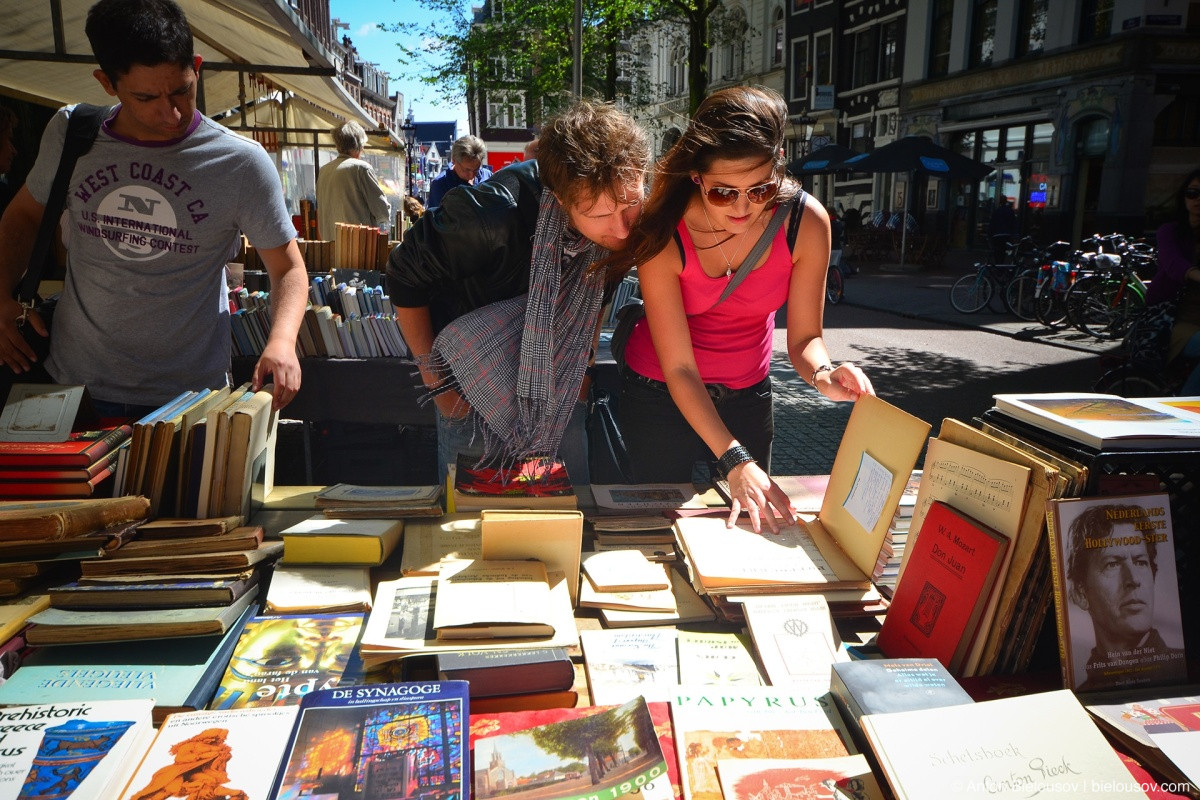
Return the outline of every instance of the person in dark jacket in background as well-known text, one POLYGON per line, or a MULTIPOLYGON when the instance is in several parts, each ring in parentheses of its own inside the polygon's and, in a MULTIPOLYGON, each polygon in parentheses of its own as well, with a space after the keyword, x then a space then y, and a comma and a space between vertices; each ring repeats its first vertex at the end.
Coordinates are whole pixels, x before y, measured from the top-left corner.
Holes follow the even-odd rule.
POLYGON ((624 247, 640 211, 650 150, 646 135, 629 115, 612 105, 581 101, 545 124, 539 138, 538 158, 498 171, 489 181, 447 193, 441 205, 426 212, 388 259, 387 286, 401 330, 437 407, 439 473, 443 476, 460 454, 508 463, 532 456, 558 456, 575 484, 589 483, 584 429, 587 385, 584 376, 595 345, 604 290, 620 278, 592 268, 601 258, 624 247))

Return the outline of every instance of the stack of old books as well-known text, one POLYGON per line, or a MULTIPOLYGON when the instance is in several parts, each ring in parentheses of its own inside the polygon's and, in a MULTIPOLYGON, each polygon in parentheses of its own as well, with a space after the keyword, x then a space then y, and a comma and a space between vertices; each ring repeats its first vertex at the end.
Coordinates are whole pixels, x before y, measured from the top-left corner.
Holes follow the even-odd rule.
POLYGON ((26 384, 13 387, 0 415, 0 499, 75 498, 110 496, 119 456, 130 440, 131 428, 117 421, 108 426, 88 413, 78 411, 86 399, 85 387, 26 384))
POLYGON ((442 491, 439 485, 421 486, 368 486, 339 483, 319 491, 314 498, 314 504, 326 517, 349 518, 390 518, 428 516, 440 516, 443 512, 441 504, 442 491))
POLYGON ((636 549, 653 561, 671 562, 676 560, 672 522, 679 513, 696 513, 707 508, 705 500, 691 484, 678 484, 598 485, 594 484, 590 487, 596 511, 589 517, 595 536, 596 550, 636 549))
MULTIPOLYGON (((137 526, 136 534, 79 562, 80 579, 49 588, 50 607, 30 617, 25 641, 40 647, 0 690, 0 704, 19 695, 25 703, 66 699, 92 700, 153 696, 160 716, 172 709, 203 707, 215 688, 241 626, 255 606, 263 569, 279 557, 283 544, 262 542, 262 528, 241 526, 239 517, 198 520, 158 520, 137 526), (48 681, 47 676, 75 676, 66 682, 48 681)), ((147 501, 138 497, 144 516, 147 501)))

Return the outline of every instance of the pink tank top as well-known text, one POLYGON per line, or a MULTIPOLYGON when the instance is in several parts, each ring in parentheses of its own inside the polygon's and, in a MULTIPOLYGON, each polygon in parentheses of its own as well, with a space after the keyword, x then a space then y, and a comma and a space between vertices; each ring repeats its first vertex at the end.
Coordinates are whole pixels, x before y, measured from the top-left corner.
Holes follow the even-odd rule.
MULTIPOLYGON (((682 219, 677 228, 684 248, 684 263, 680 278, 683 303, 696 360, 703 383, 722 384, 734 389, 746 388, 760 382, 768 374, 772 351, 775 312, 786 302, 793 264, 787 241, 786 225, 780 227, 769 249, 767 260, 744 279, 724 301, 714 307, 732 276, 711 277, 703 273, 695 246, 682 219)), ((666 380, 653 346, 647 322, 643 318, 631 333, 626 349, 626 362, 636 373, 660 381, 666 380)))

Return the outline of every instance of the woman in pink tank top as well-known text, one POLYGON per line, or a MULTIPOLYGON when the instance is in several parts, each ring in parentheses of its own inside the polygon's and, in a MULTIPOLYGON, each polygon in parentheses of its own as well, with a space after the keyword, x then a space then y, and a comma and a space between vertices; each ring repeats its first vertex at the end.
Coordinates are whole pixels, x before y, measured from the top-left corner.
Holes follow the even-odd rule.
POLYGON ((658 165, 645 212, 628 248, 613 259, 637 267, 646 313, 626 345, 618 414, 638 482, 690 482, 696 458, 718 459, 733 498, 729 526, 745 510, 757 532, 764 521, 773 532, 779 529, 776 513, 790 524, 794 518, 788 498, 769 476, 773 432, 770 363, 775 313, 786 300, 788 353, 796 372, 830 400, 851 401, 873 390, 868 377, 852 363, 833 367, 822 336, 824 284, 830 249, 830 227, 827 212, 784 172, 783 148, 787 106, 778 94, 759 87, 735 87, 715 92, 701 104, 687 130, 658 165), (789 224, 778 229, 765 253, 752 264, 745 262, 779 205, 790 204, 789 224), (721 295, 741 270, 751 270, 723 300, 721 295))

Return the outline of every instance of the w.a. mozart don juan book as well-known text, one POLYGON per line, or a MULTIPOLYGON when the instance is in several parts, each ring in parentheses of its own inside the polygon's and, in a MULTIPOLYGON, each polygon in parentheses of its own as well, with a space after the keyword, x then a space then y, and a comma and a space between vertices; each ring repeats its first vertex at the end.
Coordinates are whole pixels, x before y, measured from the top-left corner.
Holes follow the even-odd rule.
POLYGON ((876 642, 888 658, 921 657, 935 658, 952 673, 958 673, 970 649, 984 609, 994 588, 1008 543, 1008 538, 940 501, 935 501, 930 507, 895 593, 876 642))
POLYGON ((465 798, 470 788, 469 750, 467 746, 468 686, 465 681, 371 684, 311 692, 303 700, 270 796, 271 800, 307 795, 315 797, 415 797, 419 786, 420 796, 434 798, 465 798))

